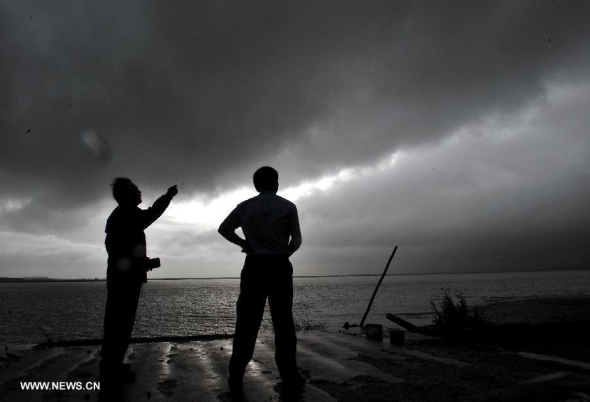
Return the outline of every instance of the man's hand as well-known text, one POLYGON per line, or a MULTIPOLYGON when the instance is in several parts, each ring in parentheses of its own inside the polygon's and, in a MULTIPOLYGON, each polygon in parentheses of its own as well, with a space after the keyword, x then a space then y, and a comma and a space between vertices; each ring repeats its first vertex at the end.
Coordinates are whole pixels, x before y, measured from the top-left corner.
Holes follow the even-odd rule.
POLYGON ((248 254, 248 252, 252 251, 252 247, 251 246, 248 242, 247 240, 242 240, 239 245, 242 249, 241 252, 244 253, 248 254))
POLYGON ((166 195, 170 196, 171 198, 177 195, 178 193, 177 185, 172 185, 167 191, 166 195))

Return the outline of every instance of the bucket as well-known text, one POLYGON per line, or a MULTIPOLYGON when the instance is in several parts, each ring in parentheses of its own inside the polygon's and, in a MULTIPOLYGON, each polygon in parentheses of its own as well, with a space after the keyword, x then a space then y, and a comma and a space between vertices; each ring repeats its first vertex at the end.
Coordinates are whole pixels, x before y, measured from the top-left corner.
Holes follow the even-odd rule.
POLYGON ((396 345, 399 346, 403 346, 405 342, 405 331, 404 331, 397 329, 391 329, 389 330, 390 336, 390 344, 396 345))
POLYGON ((364 328, 367 339, 376 340, 382 341, 383 337, 382 330, 382 325, 380 324, 366 324, 364 328))

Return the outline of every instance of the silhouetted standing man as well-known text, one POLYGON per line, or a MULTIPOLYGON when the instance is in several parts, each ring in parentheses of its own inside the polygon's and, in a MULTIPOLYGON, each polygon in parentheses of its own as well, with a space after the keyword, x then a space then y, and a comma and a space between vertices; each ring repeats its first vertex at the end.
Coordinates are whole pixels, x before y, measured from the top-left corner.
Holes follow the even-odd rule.
POLYGON ((296 206, 291 202, 277 195, 278 187, 278 172, 271 167, 265 166, 255 172, 253 178, 255 188, 260 194, 239 204, 220 225, 219 233, 229 241, 241 247, 243 252, 247 254, 241 274, 240 293, 237 303, 237 316, 232 355, 229 370, 229 386, 234 391, 241 391, 244 372, 253 355, 257 334, 260 327, 267 298, 275 332, 275 359, 285 388, 296 389, 304 386, 306 381, 298 372, 296 361, 296 340, 292 311, 293 292, 292 267, 289 258, 301 245, 302 240, 296 206), (234 232, 238 227, 242 227, 246 240, 242 239, 234 232))
POLYGON ((104 337, 101 352, 101 380, 125 380, 133 378, 134 373, 129 370, 129 366, 122 363, 127 349, 134 324, 142 283, 147 281, 147 270, 155 267, 146 254, 146 241, 144 230, 159 218, 169 205, 172 199, 178 192, 176 186, 170 187, 165 195, 159 197, 149 209, 143 210, 137 206, 142 203, 141 192, 129 178, 115 178, 112 184, 113 195, 118 204, 107 220, 105 245, 108 254, 107 285, 108 292, 104 323, 104 337))

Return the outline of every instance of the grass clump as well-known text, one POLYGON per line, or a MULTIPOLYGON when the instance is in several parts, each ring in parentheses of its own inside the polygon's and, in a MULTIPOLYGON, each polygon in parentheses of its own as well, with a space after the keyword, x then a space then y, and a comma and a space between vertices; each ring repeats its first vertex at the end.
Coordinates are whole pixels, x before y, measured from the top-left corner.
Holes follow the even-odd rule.
POLYGON ((479 315, 476 305, 472 308, 469 307, 464 297, 461 293, 456 293, 455 298, 451 295, 451 290, 447 287, 444 291, 442 299, 438 307, 431 299, 431 308, 433 312, 433 326, 440 329, 450 331, 454 331, 467 328, 479 328, 483 323, 483 318, 479 315))

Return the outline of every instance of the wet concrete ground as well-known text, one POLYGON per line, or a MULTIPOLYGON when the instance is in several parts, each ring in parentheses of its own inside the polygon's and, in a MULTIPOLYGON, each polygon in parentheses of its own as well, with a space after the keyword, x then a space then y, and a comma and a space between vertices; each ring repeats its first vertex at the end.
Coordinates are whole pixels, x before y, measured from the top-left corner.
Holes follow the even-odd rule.
MULTIPOLYGON (((244 381, 244 401, 290 401, 379 400, 427 400, 428 388, 442 381, 461 382, 470 372, 475 372, 485 365, 488 358, 485 352, 504 360, 505 351, 477 351, 477 361, 463 351, 457 352, 435 343, 432 347, 428 346, 428 338, 407 333, 406 347, 391 345, 386 337, 383 341, 373 341, 350 334, 320 331, 298 332, 298 363, 309 382, 299 395, 287 395, 283 393, 274 359, 274 343, 272 334, 262 334, 259 338, 253 361, 249 366, 244 381), (423 384, 425 389, 416 389, 416 384, 423 384), (403 387, 406 393, 394 394, 403 387)), ((34 351, 30 349, 5 352, 4 368, 0 373, 0 401, 97 401, 101 400, 142 401, 223 401, 240 400, 230 394, 227 384, 227 369, 232 347, 231 339, 182 343, 161 342, 130 345, 128 359, 137 375, 136 380, 126 384, 116 396, 101 397, 100 392, 95 390, 30 391, 21 390, 21 381, 59 382, 70 381, 85 383, 98 381, 98 346, 59 347, 34 351)), ((579 381, 585 375, 590 379, 590 362, 538 360, 539 355, 510 353, 510 359, 526 361, 527 369, 518 380, 519 388, 515 395, 545 383, 575 380, 575 384, 562 392, 563 400, 582 401, 587 397, 586 383, 579 381), (530 370, 537 365, 542 365, 542 370, 530 370)), ((444 387, 440 387, 435 400, 457 400, 449 394, 447 399, 444 387)))

